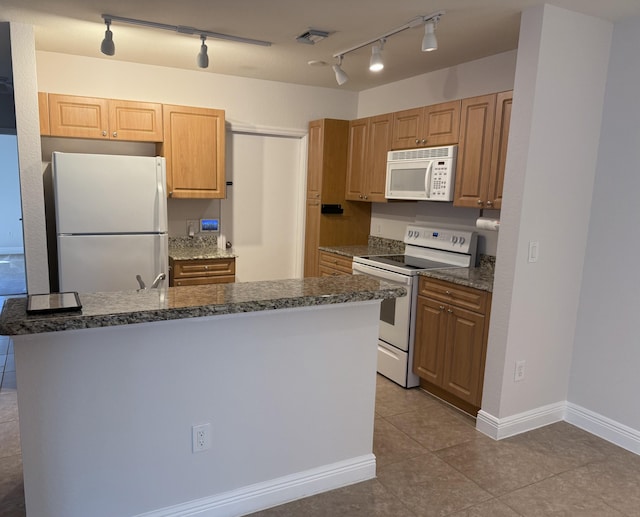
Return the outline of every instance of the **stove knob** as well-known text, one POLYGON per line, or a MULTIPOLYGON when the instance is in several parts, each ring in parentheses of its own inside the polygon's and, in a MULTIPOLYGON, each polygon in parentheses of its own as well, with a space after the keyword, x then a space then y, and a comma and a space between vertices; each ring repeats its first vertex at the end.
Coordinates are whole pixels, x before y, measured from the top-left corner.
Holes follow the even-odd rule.
POLYGON ((465 238, 464 237, 460 237, 459 241, 461 246, 464 244, 465 240, 465 238))
POLYGON ((453 237, 452 235, 452 243, 455 244, 457 243, 458 239, 458 237, 454 235, 453 237))

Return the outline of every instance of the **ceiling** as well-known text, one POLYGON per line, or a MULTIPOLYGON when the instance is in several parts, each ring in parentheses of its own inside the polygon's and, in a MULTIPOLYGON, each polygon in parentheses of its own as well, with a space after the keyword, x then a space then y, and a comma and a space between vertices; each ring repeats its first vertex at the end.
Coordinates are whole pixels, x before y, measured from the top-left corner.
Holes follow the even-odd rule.
MULTIPOLYGON (((528 6, 546 3, 542 0, 206 0, 0 0, 0 16, 4 20, 34 25, 37 50, 196 70, 206 73, 215 73, 358 91, 517 48, 520 14, 528 6), (442 11, 446 12, 437 27, 439 50, 421 53, 422 27, 409 29, 388 38, 383 53, 385 69, 375 74, 367 70, 372 48, 368 46, 344 56, 343 68, 350 80, 339 88, 330 65, 335 63, 334 54, 375 38, 420 16, 442 11), (199 29, 272 42, 270 48, 208 38, 210 64, 207 70, 196 68, 196 58, 200 44, 199 37, 122 24, 114 21, 111 27, 116 48, 115 57, 106 57, 98 51, 106 28, 100 14, 107 14, 199 29), (313 45, 296 43, 296 37, 311 28, 331 32, 328 38, 313 45), (310 66, 308 61, 319 61, 327 64, 310 66)), ((640 1, 633 0, 553 0, 554 5, 613 21, 640 15, 640 1)))

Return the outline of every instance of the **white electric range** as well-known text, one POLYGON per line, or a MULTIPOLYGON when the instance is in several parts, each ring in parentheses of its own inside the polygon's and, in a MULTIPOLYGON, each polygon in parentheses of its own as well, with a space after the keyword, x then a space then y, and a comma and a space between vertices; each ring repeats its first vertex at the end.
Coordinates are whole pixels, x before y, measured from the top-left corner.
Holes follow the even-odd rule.
POLYGON ((413 356, 413 346, 416 316, 415 311, 418 288, 418 273, 427 269, 462 268, 474 267, 476 262, 477 234, 472 231, 448 229, 415 225, 410 225, 406 228, 404 240, 406 252, 402 255, 382 255, 353 257, 353 274, 363 274, 403 285, 409 294, 405 297, 383 300, 380 313, 380 328, 378 346, 378 372, 405 388, 419 386, 419 377, 412 372, 413 356))

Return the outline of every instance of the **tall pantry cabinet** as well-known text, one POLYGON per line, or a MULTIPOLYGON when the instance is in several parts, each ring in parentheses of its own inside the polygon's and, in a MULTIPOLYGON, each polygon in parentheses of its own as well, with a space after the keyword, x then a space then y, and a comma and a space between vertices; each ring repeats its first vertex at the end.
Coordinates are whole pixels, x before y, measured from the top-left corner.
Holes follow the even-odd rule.
POLYGON ((304 270, 304 277, 319 276, 319 246, 359 245, 367 243, 369 234, 371 205, 367 203, 352 202, 345 199, 345 184, 346 180, 349 121, 332 119, 321 119, 309 123, 306 204, 304 270))

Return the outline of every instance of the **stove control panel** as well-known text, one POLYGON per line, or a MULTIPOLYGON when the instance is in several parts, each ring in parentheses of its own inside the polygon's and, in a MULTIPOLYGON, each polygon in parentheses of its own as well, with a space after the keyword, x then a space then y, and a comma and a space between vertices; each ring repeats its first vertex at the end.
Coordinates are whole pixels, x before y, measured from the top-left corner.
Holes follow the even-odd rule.
POLYGON ((431 248, 448 251, 454 251, 464 253, 475 253, 477 237, 476 233, 471 231, 446 229, 441 229, 433 227, 428 227, 409 225, 406 230, 405 235, 404 242, 411 245, 431 248))

